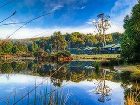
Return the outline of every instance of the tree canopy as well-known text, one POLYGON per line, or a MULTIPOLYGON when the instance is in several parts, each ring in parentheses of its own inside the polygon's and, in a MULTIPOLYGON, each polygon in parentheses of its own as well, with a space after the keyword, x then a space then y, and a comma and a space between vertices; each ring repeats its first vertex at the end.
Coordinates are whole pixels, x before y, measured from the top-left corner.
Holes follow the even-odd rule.
MULTIPOLYGON (((72 51, 75 49, 80 52, 79 50, 83 49, 84 52, 85 47, 97 47, 99 50, 99 47, 102 47, 102 43, 104 40, 103 35, 93 35, 92 33, 86 34, 78 32, 69 33, 63 34, 60 32, 55 32, 54 34, 49 37, 43 37, 28 39, 22 39, 20 40, 16 39, 10 40, 4 43, 5 44, 0 44, 0 54, 13 54, 21 56, 21 55, 25 55, 29 56, 32 55, 45 54, 45 53, 49 54, 61 51, 63 51, 67 50, 71 52, 72 51)), ((121 36, 123 34, 117 33, 113 33, 111 34, 107 34, 105 35, 106 43, 109 44, 117 44, 120 42, 121 36)), ((2 42, 1 39, 0 42, 2 42)))
POLYGON ((140 61, 140 2, 137 3, 139 4, 137 4, 133 7, 132 12, 130 16, 127 15, 124 20, 124 27, 125 31, 123 36, 121 45, 122 49, 122 54, 123 58, 130 60, 140 61))

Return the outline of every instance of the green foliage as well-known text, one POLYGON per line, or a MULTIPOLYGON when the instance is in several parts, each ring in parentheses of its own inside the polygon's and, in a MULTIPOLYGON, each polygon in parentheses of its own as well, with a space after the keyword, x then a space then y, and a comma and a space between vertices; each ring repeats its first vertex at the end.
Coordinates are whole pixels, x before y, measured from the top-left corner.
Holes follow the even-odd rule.
POLYGON ((125 83, 129 82, 129 81, 131 78, 131 72, 127 71, 123 71, 120 75, 122 82, 125 83))
POLYGON ((121 42, 122 34, 118 32, 114 33, 112 33, 112 43, 120 43, 121 42))
POLYGON ((12 53, 15 54, 18 52, 18 49, 16 45, 14 45, 12 49, 12 53))
POLYGON ((48 56, 48 55, 49 54, 42 49, 40 48, 36 51, 35 51, 33 55, 35 56, 33 57, 40 58, 44 58, 48 56))
MULTIPOLYGON (((31 39, 15 40, 11 40, 7 41, 3 44, 2 45, 3 41, 0 40, 0 54, 13 54, 19 56, 29 57, 33 56, 37 57, 41 55, 39 54, 44 55, 49 54, 49 55, 53 53, 67 50, 72 52, 81 53, 85 51, 85 47, 94 47, 94 49, 90 51, 93 52, 95 52, 100 53, 100 52, 102 45, 103 39, 103 35, 94 35, 90 33, 91 34, 85 34, 77 32, 74 32, 70 34, 68 33, 64 34, 64 35, 60 32, 56 32, 50 37, 35 38, 31 39)), ((106 37, 106 41, 108 44, 113 43, 117 43, 121 40, 120 39, 121 34, 117 33, 112 33, 114 34, 109 34, 105 35, 106 37)))
POLYGON ((26 70, 27 66, 27 62, 12 62, 10 63, 12 68, 13 68, 14 72, 18 72, 26 70))
POLYGON ((124 59, 136 61, 140 61, 140 3, 137 4, 133 7, 132 14, 131 16, 126 16, 124 20, 124 24, 125 32, 122 38, 122 44, 121 42, 122 52, 122 56, 124 59))
POLYGON ((2 46, 0 46, 0 54, 4 53, 3 52, 2 46))
POLYGON ((68 57, 72 54, 68 51, 61 51, 57 53, 56 52, 56 56, 61 56, 68 57))
POLYGON ((71 38, 73 42, 83 44, 84 42, 84 35, 78 32, 75 32, 71 34, 71 38))
POLYGON ((52 37, 51 35, 51 39, 52 49, 54 52, 57 51, 65 50, 65 49, 67 45, 67 43, 64 37, 61 33, 60 30, 59 32, 55 32, 53 35, 52 37))
POLYGON ((2 51, 5 53, 11 53, 12 51, 13 45, 14 44, 10 41, 7 42, 2 45, 2 51))
POLYGON ((31 42, 28 46, 28 51, 33 52, 37 51, 38 50, 38 46, 34 41, 32 44, 31 42))
POLYGON ((139 81, 140 81, 140 71, 135 71, 135 72, 131 74, 131 75, 132 80, 136 81, 134 80, 139 81))
POLYGON ((10 63, 4 63, 1 68, 1 72, 4 73, 12 73, 13 71, 13 69, 10 63))
MULTIPOLYGON (((95 47, 99 46, 98 47, 100 46, 101 47, 104 40, 104 39, 103 35, 99 35, 87 34, 83 34, 78 32, 74 32, 70 34, 66 34, 65 37, 66 41, 70 44, 69 47, 70 48, 77 48, 89 46, 91 47, 95 46, 95 47)), ((109 44, 113 44, 111 43, 115 44, 118 44, 120 42, 121 38, 121 35, 123 34, 117 33, 111 33, 113 34, 109 34, 105 35, 106 43, 109 44)))
POLYGON ((100 66, 98 62, 93 62, 93 66, 95 67, 95 73, 98 74, 99 74, 99 71, 100 67, 99 69, 100 66))
POLYGON ((27 46, 26 44, 18 43, 16 43, 17 48, 19 52, 27 52, 28 51, 27 46))

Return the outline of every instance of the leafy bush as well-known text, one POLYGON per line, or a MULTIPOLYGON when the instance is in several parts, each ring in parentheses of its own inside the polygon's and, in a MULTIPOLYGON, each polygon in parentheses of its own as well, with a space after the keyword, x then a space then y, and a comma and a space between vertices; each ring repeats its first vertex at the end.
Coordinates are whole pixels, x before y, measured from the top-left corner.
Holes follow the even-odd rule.
POLYGON ((140 71, 136 71, 131 74, 131 79, 134 80, 140 81, 140 71))
POLYGON ((67 57, 71 56, 71 53, 68 51, 63 51, 56 53, 56 56, 59 56, 57 57, 62 56, 67 57))
POLYGON ((98 75, 99 71, 100 67, 99 69, 100 65, 99 62, 93 62, 93 66, 95 67, 95 71, 98 75))

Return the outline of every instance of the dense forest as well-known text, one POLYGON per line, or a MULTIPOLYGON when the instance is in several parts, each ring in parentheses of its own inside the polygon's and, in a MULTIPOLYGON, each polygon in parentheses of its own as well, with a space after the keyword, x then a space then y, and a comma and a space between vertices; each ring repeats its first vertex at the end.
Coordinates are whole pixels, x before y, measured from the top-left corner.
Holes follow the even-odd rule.
MULTIPOLYGON (((29 38, 31 39, 15 39, 1 40, 0 43, 1 44, 0 49, 0 53, 1 55, 6 54, 15 54, 21 56, 33 56, 37 55, 37 51, 39 54, 39 52, 45 54, 49 54, 57 52, 67 50, 65 51, 70 51, 71 53, 75 53, 77 52, 72 50, 76 49, 76 50, 80 49, 84 49, 90 47, 94 47, 93 51, 94 50, 96 50, 102 47, 103 37, 102 35, 85 34, 77 32, 74 32, 70 34, 69 33, 63 34, 60 32, 55 32, 54 34, 49 37, 29 38)), ((111 34, 107 34, 106 37, 106 41, 108 45, 111 44, 116 44, 120 43, 121 38, 122 34, 118 33, 113 33, 111 34)))

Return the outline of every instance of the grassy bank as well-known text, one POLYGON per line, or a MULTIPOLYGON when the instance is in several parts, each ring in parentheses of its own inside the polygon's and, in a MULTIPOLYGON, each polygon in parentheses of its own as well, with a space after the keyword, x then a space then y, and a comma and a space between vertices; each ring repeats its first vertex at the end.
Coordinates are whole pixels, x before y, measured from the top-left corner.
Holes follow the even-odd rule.
POLYGON ((120 54, 102 54, 90 55, 84 54, 82 55, 72 55, 73 60, 80 60, 85 61, 83 60, 88 61, 108 61, 114 59, 120 59, 120 54))
POLYGON ((129 72, 132 74, 130 75, 133 80, 140 81, 140 64, 135 64, 137 65, 130 65, 118 66, 114 67, 114 69, 122 72, 129 72))

